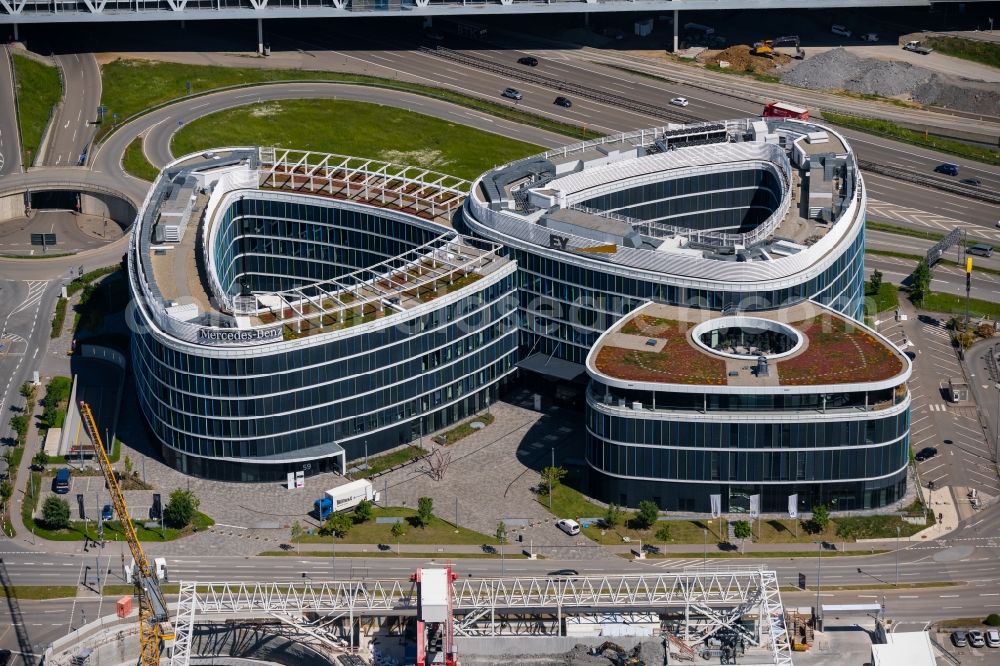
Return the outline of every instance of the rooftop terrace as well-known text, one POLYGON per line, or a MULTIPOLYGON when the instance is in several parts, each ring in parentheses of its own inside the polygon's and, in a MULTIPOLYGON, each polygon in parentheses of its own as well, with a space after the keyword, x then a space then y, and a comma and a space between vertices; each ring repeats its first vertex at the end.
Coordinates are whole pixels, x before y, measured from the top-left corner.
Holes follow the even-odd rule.
POLYGON ((909 366, 908 359, 888 341, 849 319, 810 301, 787 308, 722 317, 709 311, 650 303, 625 318, 603 335, 591 353, 588 364, 606 377, 632 382, 711 386, 774 387, 840 385, 890 380, 903 374, 909 366))

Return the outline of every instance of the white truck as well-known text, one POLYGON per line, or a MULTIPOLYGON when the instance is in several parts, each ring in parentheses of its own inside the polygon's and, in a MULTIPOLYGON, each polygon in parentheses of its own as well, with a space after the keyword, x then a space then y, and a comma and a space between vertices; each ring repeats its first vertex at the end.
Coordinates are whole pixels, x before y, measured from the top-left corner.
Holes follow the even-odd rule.
MULTIPOLYGON (((162 557, 158 557, 153 559, 153 569, 158 581, 164 582, 168 581, 168 576, 166 559, 162 557)), ((136 563, 134 559, 131 559, 129 566, 124 569, 123 576, 127 585, 133 583, 136 570, 136 563)))
POLYGON ((351 509, 358 505, 363 500, 378 502, 380 495, 375 490, 371 482, 366 479, 361 479, 327 490, 322 498, 315 500, 314 506, 320 520, 325 520, 331 513, 351 509))
POLYGON ((902 48, 909 51, 923 55, 927 55, 933 52, 933 48, 922 46, 920 41, 908 41, 902 48))

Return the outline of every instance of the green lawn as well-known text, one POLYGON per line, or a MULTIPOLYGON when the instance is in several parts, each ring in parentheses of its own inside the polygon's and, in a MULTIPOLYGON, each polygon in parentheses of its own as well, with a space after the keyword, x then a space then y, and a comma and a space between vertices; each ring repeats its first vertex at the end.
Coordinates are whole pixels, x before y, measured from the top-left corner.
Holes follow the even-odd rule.
POLYGON ((159 170, 148 161, 143 151, 143 137, 140 136, 135 138, 127 147, 123 156, 122 163, 125 171, 131 175, 146 181, 152 182, 159 173, 159 170))
MULTIPOLYGON (((605 515, 605 509, 589 500, 580 492, 571 487, 564 484, 557 484, 554 489, 552 498, 551 511, 557 517, 574 519, 599 517, 605 515)), ((548 494, 536 496, 537 501, 548 509, 550 505, 548 494)))
POLYGON ((444 438, 444 445, 451 445, 477 431, 471 425, 477 422, 487 426, 493 423, 494 419, 493 414, 484 413, 460 424, 442 434, 444 438))
POLYGON ((370 457, 368 463, 368 468, 351 476, 356 479, 368 478, 384 471, 398 466, 417 458, 427 454, 426 450, 416 445, 411 445, 399 450, 383 455, 370 457))
MULTIPOLYGON (((931 312, 964 316, 966 299, 961 296, 936 292, 929 292, 923 300, 920 309, 931 312)), ((971 316, 975 317, 987 315, 995 320, 1000 318, 1000 303, 972 298, 969 302, 969 311, 971 316)))
POLYGON ((23 600, 40 600, 75 597, 77 592, 77 587, 68 585, 58 586, 24 585, 18 585, 16 586, 6 587, 0 586, 0 597, 11 597, 23 600))
MULTIPOLYGON (((496 538, 467 529, 455 526, 435 516, 426 527, 416 527, 404 520, 405 534, 398 539, 399 544, 468 544, 476 545, 496 543, 496 538)), ((391 533, 392 524, 378 524, 374 519, 362 524, 355 524, 345 537, 336 539, 336 544, 396 544, 397 540, 391 533)), ((398 517, 409 519, 417 515, 415 510, 403 507, 393 507, 385 508, 375 507, 374 512, 375 517, 398 517)), ((319 535, 315 533, 311 535, 305 535, 297 542, 302 543, 331 543, 332 537, 319 535)))
POLYGON ((866 283, 865 293, 866 299, 865 305, 866 315, 871 316, 897 307, 898 303, 899 287, 883 280, 877 293, 870 290, 870 283, 866 283))
POLYGON ((43 64, 22 55, 14 54, 12 58, 14 69, 18 115, 18 119, 25 164, 30 164, 37 156, 37 151, 54 106, 58 103, 62 95, 61 82, 57 68, 43 64))
POLYGON ((953 37, 934 37, 925 38, 926 44, 940 53, 987 65, 993 67, 1000 68, 1000 43, 990 42, 953 37))
POLYGON ((55 308, 55 312, 51 323, 50 338, 53 339, 57 338, 61 335, 64 325, 68 300, 59 296, 55 308))
POLYGON ((281 100, 253 104, 208 115, 184 126, 173 138, 172 151, 177 156, 221 146, 246 145, 277 146, 366 157, 427 168, 471 180, 494 166, 543 151, 541 147, 397 108, 343 100, 281 100))
POLYGON ((899 125, 887 120, 860 117, 823 111, 822 119, 830 123, 893 139, 994 165, 1000 165, 1000 151, 961 142, 932 135, 925 136, 925 134, 899 125))
MULTIPOLYGON (((281 81, 309 80, 314 81, 329 81, 396 89, 448 101, 500 117, 576 138, 592 138, 600 135, 579 126, 552 120, 519 109, 508 103, 484 100, 457 92, 429 86, 364 75, 294 69, 278 70, 189 65, 174 63, 119 59, 102 67, 102 104, 109 108, 107 117, 117 112, 119 123, 132 115, 188 94, 188 83, 192 95, 224 87, 281 81)), ((111 127, 104 127, 101 133, 106 133, 111 127)))

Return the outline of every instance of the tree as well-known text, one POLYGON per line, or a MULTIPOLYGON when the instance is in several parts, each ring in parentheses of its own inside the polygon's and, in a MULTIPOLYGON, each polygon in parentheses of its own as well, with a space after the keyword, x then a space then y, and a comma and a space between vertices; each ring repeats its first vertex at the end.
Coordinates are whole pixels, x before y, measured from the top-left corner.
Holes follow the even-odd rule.
POLYGON ((169 500, 164 509, 163 515, 166 523, 173 527, 182 528, 190 524, 198 510, 200 503, 198 499, 191 491, 182 489, 176 489, 170 495, 169 500))
POLYGON ((293 542, 296 546, 296 551, 298 551, 298 543, 302 536, 304 531, 299 521, 297 520, 292 523, 291 528, 291 538, 293 542))
POLYGON ((19 391, 20 395, 28 402, 32 402, 36 399, 37 393, 35 385, 30 382, 26 382, 20 387, 19 391))
POLYGON ((992 613, 985 619, 984 623, 988 626, 996 627, 1000 625, 1000 614, 992 613))
POLYGON ((826 506, 822 504, 812 506, 812 517, 811 522, 814 527, 816 532, 822 532, 828 527, 830 519, 828 510, 826 506))
POLYGON ((563 467, 551 466, 546 466, 541 473, 541 482, 538 488, 539 494, 544 495, 548 494, 550 490, 558 486, 567 474, 567 470, 563 467))
POLYGON ((857 534, 856 524, 851 521, 847 521, 845 522, 838 522, 836 529, 836 535, 841 538, 843 542, 854 539, 857 534))
POLYGON ((872 274, 870 280, 870 289, 871 293, 877 295, 880 289, 882 282, 883 274, 877 269, 875 269, 872 274))
POLYGON ((354 521, 351 515, 346 513, 334 513, 329 516, 324 524, 325 533, 334 535, 338 538, 342 538, 346 536, 354 525, 354 521))
POLYGON ((28 415, 23 414, 18 414, 11 417, 9 423, 12 430, 14 430, 17 436, 17 445, 24 445, 30 423, 28 415))
POLYGON ((616 527, 622 523, 624 519, 624 511, 617 504, 611 503, 608 507, 605 513, 604 522, 610 529, 616 527))
POLYGON ((355 507, 354 514, 354 521, 359 524, 367 522, 373 519, 374 515, 373 503, 369 500, 363 500, 355 507))
POLYGON ((910 297, 914 304, 918 306, 922 305, 924 299, 929 290, 931 281, 931 276, 930 269, 925 259, 921 258, 914 270, 911 277, 910 292, 910 297))
POLYGON ((428 525, 433 517, 433 500, 429 497, 418 497, 417 515, 416 517, 419 526, 424 527, 428 525))
POLYGON ((405 529, 404 525, 402 521, 398 521, 393 524, 390 531, 393 537, 395 537, 398 541, 401 537, 405 535, 405 529))
POLYGON ((653 526, 656 522, 659 516, 659 508, 652 500, 644 500, 639 503, 638 511, 633 521, 638 529, 647 529, 653 526))
POLYGON ((125 473, 125 477, 131 477, 133 474, 133 462, 130 457, 126 455, 123 461, 123 466, 125 473))
POLYGON ((745 540, 752 536, 752 528, 749 522, 744 520, 738 520, 733 525, 733 532, 735 537, 741 540, 741 551, 742 553, 745 540))
POLYGON ((672 536, 671 531, 671 527, 669 523, 663 523, 657 530, 655 534, 656 539, 662 542, 666 542, 671 540, 672 536))
POLYGON ((0 481, 0 500, 2 500, 2 504, 5 506, 10 499, 13 493, 13 486, 10 481, 5 479, 6 480, 0 481))
POLYGON ((43 450, 39 450, 32 458, 32 466, 38 468, 42 468, 46 466, 49 462, 49 455, 43 450))
POLYGON ((498 543, 507 543, 507 527, 502 520, 497 524, 497 530, 496 534, 498 543))
POLYGON ((51 495, 46 498, 42 508, 42 519, 47 528, 54 529, 62 529, 69 526, 70 510, 69 503, 60 498, 51 495))

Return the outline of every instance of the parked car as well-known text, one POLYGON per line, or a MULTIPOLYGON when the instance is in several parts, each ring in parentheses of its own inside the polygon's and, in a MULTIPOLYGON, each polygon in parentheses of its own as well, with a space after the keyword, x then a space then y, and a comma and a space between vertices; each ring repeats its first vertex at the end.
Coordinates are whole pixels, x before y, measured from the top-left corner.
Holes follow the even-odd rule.
POLYGON ((111 504, 107 504, 102 507, 101 515, 102 521, 109 521, 113 519, 113 512, 111 504))
POLYGON ((981 186, 982 180, 978 178, 974 177, 960 179, 960 183, 976 187, 981 186))
POLYGON ((986 643, 982 632, 978 630, 970 630, 967 635, 969 644, 973 647, 985 647, 986 643))
POLYGON ((512 99, 517 100, 521 100, 523 97, 522 93, 518 90, 511 87, 509 87, 504 89, 502 96, 512 99))
POLYGON ((66 494, 70 492, 71 478, 71 470, 68 468, 60 468, 57 473, 53 483, 53 489, 56 494, 66 494))
POLYGON ((918 452, 915 456, 915 460, 918 462, 922 462, 927 460, 937 455, 939 451, 933 447, 925 447, 918 452))
POLYGON ((944 163, 935 167, 934 172, 941 173, 947 175, 953 176, 957 176, 959 172, 959 168, 957 165, 949 163, 944 163))
POLYGON ((569 519, 562 519, 556 522, 556 526, 570 536, 580 534, 580 526, 576 521, 569 519))
POLYGON ((689 102, 686 98, 682 97, 675 97, 670 100, 670 104, 678 106, 684 107, 688 106, 689 102))
POLYGON ((572 104, 571 100, 563 96, 559 96, 555 98, 554 103, 555 104, 565 108, 571 108, 572 104))
POLYGON ((537 58, 530 56, 524 56, 520 58, 516 61, 520 64, 529 66, 534 67, 538 65, 538 61, 537 58))
POLYGON ((991 648, 1000 648, 1000 630, 996 629, 988 629, 985 634, 985 638, 987 646, 991 648))
POLYGON ((652 554, 660 554, 660 549, 658 546, 651 544, 643 544, 642 549, 644 552, 652 554))
POLYGON ((572 569, 566 568, 548 572, 547 576, 554 577, 579 576, 579 571, 572 569))
POLYGON ((953 644, 957 647, 964 647, 968 645, 967 636, 966 632, 962 630, 957 630, 952 632, 951 636, 951 640, 953 644))

